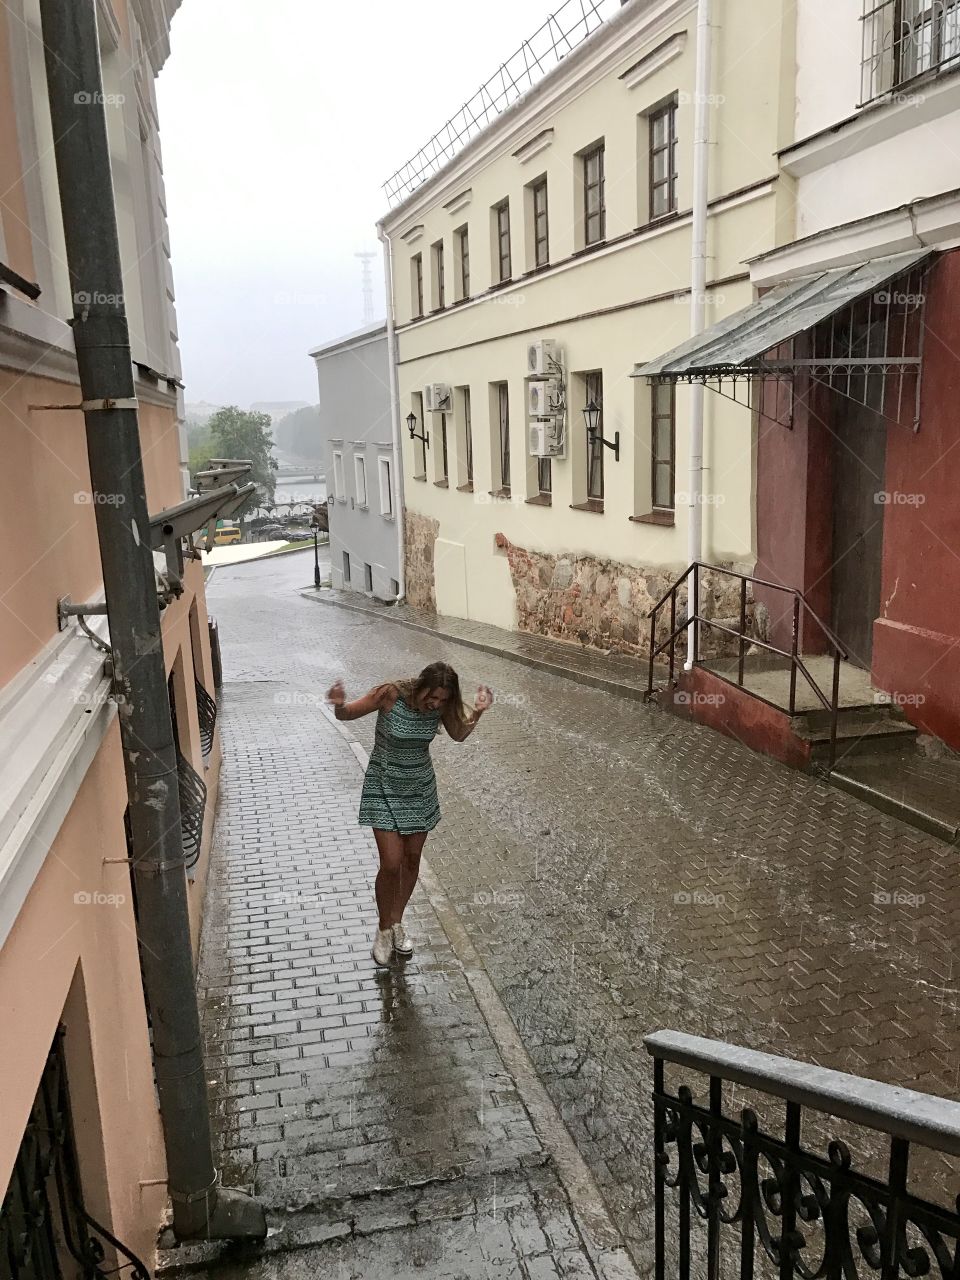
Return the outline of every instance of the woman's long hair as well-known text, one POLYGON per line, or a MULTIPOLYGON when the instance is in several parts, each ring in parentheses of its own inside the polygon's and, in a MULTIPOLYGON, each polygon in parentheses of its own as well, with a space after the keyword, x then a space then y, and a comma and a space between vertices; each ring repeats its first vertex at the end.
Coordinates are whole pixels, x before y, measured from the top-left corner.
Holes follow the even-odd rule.
POLYGON ((424 668, 416 677, 390 682, 409 705, 422 694, 434 689, 442 689, 448 692, 448 705, 458 728, 462 728, 471 723, 474 717, 472 711, 465 706, 461 693, 459 677, 455 669, 449 665, 441 662, 435 662, 424 668))

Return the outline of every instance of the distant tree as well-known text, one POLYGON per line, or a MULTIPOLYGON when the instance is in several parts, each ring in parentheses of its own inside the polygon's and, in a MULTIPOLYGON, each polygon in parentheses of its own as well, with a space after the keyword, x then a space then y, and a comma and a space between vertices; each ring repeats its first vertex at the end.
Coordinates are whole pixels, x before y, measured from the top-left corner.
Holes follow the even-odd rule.
POLYGON ((259 487, 241 511, 245 511, 259 505, 273 505, 275 494, 275 473, 278 465, 271 451, 274 446, 271 430, 271 420, 268 414, 240 410, 237 406, 227 406, 214 413, 209 420, 209 439, 198 443, 190 452, 191 472, 202 470, 211 457, 248 459, 253 463, 251 477, 259 487))
POLYGON ((319 406, 309 406, 295 411, 287 415, 278 422, 274 428, 277 446, 297 457, 311 461, 318 460, 322 455, 320 432, 320 421, 319 406))

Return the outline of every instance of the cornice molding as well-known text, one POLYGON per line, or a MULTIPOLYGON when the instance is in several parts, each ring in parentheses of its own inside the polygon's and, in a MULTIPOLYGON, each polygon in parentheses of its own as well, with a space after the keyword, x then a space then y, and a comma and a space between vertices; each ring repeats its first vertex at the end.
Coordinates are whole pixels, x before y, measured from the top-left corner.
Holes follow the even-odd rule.
POLYGON ((537 84, 466 145, 458 155, 395 208, 383 216, 378 223, 388 237, 405 235, 402 229, 442 202, 445 194, 472 183, 473 177, 495 158, 521 145, 530 132, 547 127, 558 111, 590 89, 601 78, 637 55, 644 47, 657 40, 670 25, 696 9, 696 0, 661 0, 640 13, 628 14, 629 3, 565 58, 537 84), (628 25, 632 17, 636 25, 632 30, 628 25))
POLYGON ((461 192, 443 205, 444 209, 450 214, 458 212, 467 206, 472 200, 472 188, 468 188, 461 192))
POLYGON ((627 89, 631 90, 643 83, 659 70, 684 52, 688 38, 688 32, 684 30, 673 35, 630 67, 618 77, 627 89))
MULTIPOLYGON (((0 693, 0 757, 4 762, 0 778, 0 947, 9 933, 118 710, 107 696, 111 681, 104 674, 104 656, 74 623, 49 643, 0 693)), ((108 634, 105 617, 89 617, 88 624, 103 640, 108 634)))
POLYGON ((543 151, 552 144, 555 132, 553 126, 542 130, 512 153, 514 157, 523 165, 543 151))

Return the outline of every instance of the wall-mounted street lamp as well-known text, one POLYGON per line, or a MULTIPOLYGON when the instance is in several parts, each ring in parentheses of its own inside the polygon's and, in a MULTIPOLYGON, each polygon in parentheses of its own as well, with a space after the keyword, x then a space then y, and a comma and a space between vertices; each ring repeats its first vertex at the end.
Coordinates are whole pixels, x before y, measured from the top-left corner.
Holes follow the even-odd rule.
POLYGON ((614 452, 615 460, 619 461, 619 431, 615 432, 613 441, 606 440, 600 432, 601 409, 592 399, 583 410, 584 419, 589 443, 592 447, 595 438, 599 436, 600 443, 614 452))
POLYGON ((429 448, 429 433, 417 433, 416 429, 418 421, 415 413, 411 412, 407 417, 406 421, 411 440, 420 439, 423 443, 425 448, 429 448))

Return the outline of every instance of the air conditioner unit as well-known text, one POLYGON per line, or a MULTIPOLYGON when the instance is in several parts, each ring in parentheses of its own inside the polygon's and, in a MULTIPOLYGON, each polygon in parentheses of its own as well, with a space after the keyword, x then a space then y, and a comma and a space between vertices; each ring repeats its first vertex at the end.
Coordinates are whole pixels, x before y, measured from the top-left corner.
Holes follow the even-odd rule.
POLYGON ((453 408, 451 388, 448 384, 437 383, 427 385, 424 389, 424 407, 427 412, 451 412, 453 408))
POLYGON ((548 458, 562 456, 564 449, 562 429, 558 424, 551 422, 534 422, 529 425, 528 432, 528 440, 529 452, 531 456, 548 458))
POLYGON ((562 398, 559 393, 561 384, 554 380, 541 380, 528 382, 528 414, 531 419, 548 418, 556 418, 562 411, 562 398))
POLYGON ((530 342, 527 346, 527 377, 550 377, 556 375, 561 361, 561 352, 558 343, 551 339, 541 339, 530 342))

